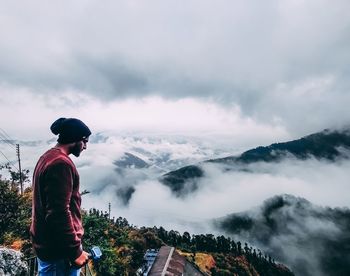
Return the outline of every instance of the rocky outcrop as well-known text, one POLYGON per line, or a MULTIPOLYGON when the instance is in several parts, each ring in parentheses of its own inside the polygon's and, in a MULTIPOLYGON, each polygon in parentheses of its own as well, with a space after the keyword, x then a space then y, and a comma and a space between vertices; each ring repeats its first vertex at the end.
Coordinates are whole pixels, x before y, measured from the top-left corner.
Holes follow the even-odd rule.
POLYGON ((3 247, 0 247, 0 275, 5 276, 25 276, 27 273, 28 269, 27 264, 24 260, 24 257, 22 253, 18 251, 11 249, 3 247))

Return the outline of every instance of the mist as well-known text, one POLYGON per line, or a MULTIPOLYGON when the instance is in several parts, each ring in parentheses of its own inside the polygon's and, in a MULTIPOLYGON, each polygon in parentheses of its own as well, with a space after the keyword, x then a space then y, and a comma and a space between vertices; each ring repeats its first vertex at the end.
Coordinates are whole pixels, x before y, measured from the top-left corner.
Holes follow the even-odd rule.
MULTIPOLYGON (((350 195, 346 192, 348 188, 348 172, 350 168, 350 161, 347 157, 334 162, 312 159, 304 161, 289 158, 277 163, 262 163, 251 164, 244 170, 229 168, 225 165, 202 163, 201 167, 204 171, 204 177, 196 184, 199 189, 185 191, 182 197, 176 196, 169 188, 158 181, 159 173, 151 168, 143 169, 128 168, 124 175, 112 171, 109 176, 109 182, 104 178, 95 180, 94 184, 104 183, 103 189, 86 195, 83 200, 85 209, 92 207, 107 211, 108 202, 112 205, 111 217, 125 217, 132 224, 138 226, 157 226, 182 232, 187 231, 194 234, 207 233, 230 236, 258 248, 269 254, 279 262, 286 264, 298 275, 329 275, 330 271, 347 271, 346 264, 347 223, 343 221, 348 216, 347 211, 350 206, 350 195), (244 214, 252 218, 258 223, 252 231, 241 231, 233 235, 228 231, 213 224, 212 219, 221 218, 229 214, 250 211, 244 214), (272 231, 263 219, 264 201, 280 194, 288 194, 286 206, 279 209, 270 215, 270 219, 277 221, 272 231), (132 187, 133 191, 130 197, 126 200, 117 193, 122 187, 132 187), (300 197, 300 202, 291 196, 300 197), (308 200, 312 203, 305 203, 303 198, 308 200)), ((349 156, 346 150, 343 156, 349 156)))
MULTIPOLYGON (((173 223, 172 228, 176 228, 176 219, 190 223, 223 216, 230 213, 244 211, 261 204, 264 200, 277 194, 289 194, 305 198, 318 205, 334 207, 349 207, 350 195, 344 192, 348 185, 348 171, 350 167, 350 160, 342 159, 336 162, 323 161, 312 159, 302 161, 291 158, 278 163, 259 163, 249 165, 246 170, 232 170, 228 171, 225 165, 202 163, 202 168, 205 172, 205 177, 199 180, 197 191, 189 192, 183 197, 176 197, 169 189, 157 180, 166 170, 167 165, 163 163, 163 168, 154 165, 147 168, 138 169, 131 167, 118 172, 112 163, 107 167, 96 168, 92 170, 89 166, 80 168, 83 187, 93 192, 86 196, 84 206, 88 208, 95 207, 106 211, 108 202, 112 202, 112 216, 125 216, 133 223, 139 225, 162 225, 166 223, 173 223), (134 191, 127 203, 117 196, 118 188, 133 187, 134 191)), ((187 155, 175 165, 185 165, 192 164, 194 160, 202 161, 210 154, 203 152, 199 155, 197 151, 189 151, 187 155)), ((169 167, 174 167, 174 163, 168 162, 169 167)), ((172 149, 176 153, 176 146, 167 148, 172 149)))
MULTIPOLYGON (((233 153, 237 154, 243 151, 243 147, 238 145, 232 148, 230 141, 222 142, 228 138, 216 139, 207 139, 203 137, 179 137, 163 135, 135 135, 113 136, 108 133, 92 136, 87 152, 83 152, 80 158, 72 157, 81 175, 81 190, 87 190, 92 193, 84 196, 83 204, 85 208, 99 208, 106 211, 108 202, 112 203, 113 216, 128 215, 133 223, 140 225, 163 224, 162 217, 157 218, 153 215, 159 210, 167 213, 167 218, 178 217, 189 222, 217 217, 234 212, 245 211, 252 207, 260 205, 265 199, 278 194, 290 194, 303 197, 318 205, 334 207, 350 207, 350 195, 346 192, 348 185, 348 172, 350 168, 350 161, 346 157, 334 162, 311 159, 303 161, 291 158, 277 163, 256 163, 248 165, 244 171, 233 168, 228 168, 224 165, 209 163, 200 163, 205 173, 198 183, 198 190, 188 193, 185 197, 179 198, 172 194, 171 190, 158 181, 159 177, 165 173, 187 165, 194 164, 209 159, 227 156, 233 153), (126 151, 140 158, 149 165, 145 168, 136 168, 132 166, 124 168, 119 168, 113 163, 121 158, 126 151), (135 189, 128 202, 120 202, 121 198, 116 195, 118 189, 131 187, 135 189), (138 215, 137 209, 142 209, 144 214, 147 210, 149 215, 138 215), (191 214, 189 219, 185 219, 189 213, 189 209, 191 214), (151 217, 149 223, 145 217, 151 217)), ((45 150, 55 145, 54 139, 47 142, 43 141, 21 146, 22 158, 22 168, 28 168, 32 173, 36 161, 45 150)), ((0 143, 0 148, 16 166, 16 159, 11 147, 0 143)), ((349 156, 348 152, 344 149, 344 156, 349 156)))
MULTIPOLYGON (((72 157, 80 173, 81 191, 89 191, 81 197, 84 210, 95 208, 107 213, 109 202, 111 206, 111 217, 124 217, 134 226, 161 226, 168 230, 187 231, 194 234, 206 233, 232 235, 223 229, 218 228, 211 223, 212 219, 221 218, 229 214, 249 211, 251 216, 255 219, 259 218, 265 200, 280 194, 287 194, 306 199, 317 205, 320 210, 324 207, 341 208, 350 206, 350 194, 346 192, 348 188, 348 174, 350 167, 349 150, 341 149, 342 155, 334 161, 313 159, 299 160, 290 156, 279 162, 261 162, 248 164, 243 168, 225 164, 201 162, 205 160, 241 153, 245 150, 244 143, 233 145, 226 135, 216 138, 204 136, 185 136, 132 134, 116 135, 108 131, 94 134, 91 138, 86 151, 78 158, 72 157), (196 182, 197 190, 185 189, 181 198, 173 193, 171 189, 160 182, 159 177, 168 172, 190 164, 199 164, 205 175, 196 182), (133 162, 133 156, 143 161, 147 166, 136 166, 133 162), (126 157, 132 158, 126 162, 115 162, 119 160, 125 161, 126 157)), ((333 238, 344 237, 343 227, 330 217, 322 219, 307 211, 302 215, 292 208, 282 210, 274 215, 288 231, 280 231, 280 235, 270 234, 263 223, 256 233, 243 232, 233 235, 235 239, 244 241, 269 253, 278 260, 291 266, 293 271, 318 271, 318 276, 323 274, 322 262, 327 242, 331 242, 333 238), (270 236, 269 242, 265 243, 257 237, 270 236), (281 220, 285 216, 291 219, 292 223, 281 220), (310 237, 317 247, 306 242, 310 237), (312 251, 306 247, 312 245, 312 251), (330 241, 326 237, 333 237, 330 241)), ((34 141, 20 144, 23 157, 23 168, 29 168, 32 173, 35 162, 45 150, 55 145, 55 138, 47 141, 34 141)), ((10 157, 12 148, 1 142, 0 150, 10 157)), ((13 165, 17 165, 12 155, 13 165)))
POLYGON ((215 220, 214 225, 228 236, 254 245, 261 249, 275 258, 280 262, 288 265, 296 275, 305 275, 309 276, 316 275, 348 275, 350 271, 349 263, 350 259, 348 252, 350 212, 349 208, 333 208, 316 205, 303 198, 293 196, 284 194, 267 199, 263 204, 244 212, 234 213, 228 216, 215 220))

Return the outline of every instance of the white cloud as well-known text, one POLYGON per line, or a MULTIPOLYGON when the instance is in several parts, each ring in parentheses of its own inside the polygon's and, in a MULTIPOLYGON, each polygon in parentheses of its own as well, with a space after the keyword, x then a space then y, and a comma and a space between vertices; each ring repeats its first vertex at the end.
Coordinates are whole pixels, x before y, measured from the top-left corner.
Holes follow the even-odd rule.
MULTIPOLYGON (((183 230, 188 226, 188 230, 199 231, 210 231, 202 225, 195 223, 212 218, 217 218, 235 212, 246 211, 261 204, 264 200, 277 194, 290 194, 303 197, 320 206, 341 207, 349 207, 350 197, 346 192, 348 184, 347 172, 350 168, 350 162, 331 163, 314 160, 304 161, 291 160, 275 164, 262 163, 249 166, 249 171, 237 171, 225 172, 224 167, 211 164, 204 165, 206 177, 199 182, 199 190, 183 198, 176 198, 169 189, 157 181, 144 179, 137 182, 136 189, 128 207, 121 207, 117 199, 109 194, 109 199, 113 207, 113 215, 117 216, 124 215, 133 223, 139 225, 167 225, 171 228, 183 230)), ((96 196, 92 194, 85 206, 93 206, 96 202, 99 208, 106 209, 106 201, 102 201, 99 205, 97 201, 98 195, 95 200, 90 201, 96 196)))
POLYGON ((81 119, 91 128, 93 133, 105 131, 111 131, 115 133, 139 133, 140 135, 150 133, 162 135, 167 134, 176 136, 181 135, 203 137, 226 137, 232 140, 231 147, 246 146, 261 142, 285 139, 289 136, 285 129, 276 122, 264 124, 256 122, 251 118, 243 116, 239 107, 223 108, 215 102, 207 102, 192 98, 186 98, 173 101, 167 100, 157 97, 152 97, 119 101, 102 102, 98 98, 85 95, 76 91, 67 91, 54 97, 48 95, 38 94, 25 88, 21 89, 5 86, 1 86, 0 91, 3 97, 0 102, 1 107, 0 125, 14 138, 26 140, 47 138, 52 137, 49 128, 53 121, 60 117, 76 117, 81 119))

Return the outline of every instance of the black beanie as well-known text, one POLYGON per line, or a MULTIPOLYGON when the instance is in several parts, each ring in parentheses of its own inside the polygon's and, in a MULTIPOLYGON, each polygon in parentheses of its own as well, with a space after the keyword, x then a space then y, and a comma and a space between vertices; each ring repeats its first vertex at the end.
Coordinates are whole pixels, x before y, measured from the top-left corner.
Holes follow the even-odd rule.
POLYGON ((58 140, 57 141, 61 144, 67 144, 80 141, 84 138, 86 138, 91 135, 91 131, 90 130, 81 120, 73 118, 59 118, 52 124, 50 128, 53 134, 57 135, 59 134, 58 140))

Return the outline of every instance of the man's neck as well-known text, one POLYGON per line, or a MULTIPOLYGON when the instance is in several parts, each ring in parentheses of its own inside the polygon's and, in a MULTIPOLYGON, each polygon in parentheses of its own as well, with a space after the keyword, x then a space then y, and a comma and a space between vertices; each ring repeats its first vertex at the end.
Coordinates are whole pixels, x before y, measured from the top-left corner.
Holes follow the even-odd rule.
POLYGON ((69 144, 63 144, 57 143, 55 147, 53 147, 58 149, 63 153, 67 155, 71 154, 70 153, 69 146, 70 148, 69 144))

